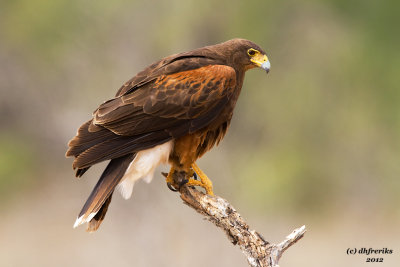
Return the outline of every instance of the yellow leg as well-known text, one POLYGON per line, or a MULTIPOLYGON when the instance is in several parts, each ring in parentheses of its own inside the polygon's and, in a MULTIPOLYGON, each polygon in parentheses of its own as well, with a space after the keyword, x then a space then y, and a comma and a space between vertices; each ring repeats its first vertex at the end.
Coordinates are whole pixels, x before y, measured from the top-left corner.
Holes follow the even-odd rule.
POLYGON ((186 185, 197 186, 203 187, 208 195, 214 195, 212 187, 212 183, 211 181, 205 174, 197 165, 196 163, 193 163, 191 167, 192 167, 193 171, 197 174, 200 179, 200 181, 195 180, 193 179, 189 179, 189 181, 186 185))
MULTIPOLYGON (((212 188, 212 183, 211 181, 198 166, 195 163, 191 165, 192 169, 192 173, 188 173, 188 177, 192 177, 195 172, 200 179, 200 181, 196 180, 192 178, 189 178, 187 183, 186 184, 186 185, 193 186, 198 186, 203 187, 208 195, 214 195, 212 188)), ((179 186, 176 185, 173 176, 175 170, 172 166, 168 174, 168 175, 163 174, 166 176, 166 182, 169 188, 174 191, 178 191, 179 186)))

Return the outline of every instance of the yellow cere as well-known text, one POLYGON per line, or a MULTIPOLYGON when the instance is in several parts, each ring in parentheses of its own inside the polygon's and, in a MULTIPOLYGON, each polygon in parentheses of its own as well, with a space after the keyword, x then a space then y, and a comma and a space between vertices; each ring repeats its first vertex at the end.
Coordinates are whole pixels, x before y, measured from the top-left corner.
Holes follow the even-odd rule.
POLYGON ((250 57, 250 61, 252 62, 259 67, 260 67, 268 72, 269 72, 270 68, 270 63, 267 56, 261 53, 258 50, 251 48, 249 49, 248 49, 247 53, 250 57))

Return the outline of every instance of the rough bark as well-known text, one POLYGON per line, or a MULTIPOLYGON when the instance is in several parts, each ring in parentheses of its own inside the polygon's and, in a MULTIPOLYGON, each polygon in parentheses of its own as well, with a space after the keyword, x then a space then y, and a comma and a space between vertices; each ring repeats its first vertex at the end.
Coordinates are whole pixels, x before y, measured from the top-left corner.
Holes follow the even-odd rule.
POLYGON ((250 230, 249 226, 235 209, 224 199, 218 196, 213 196, 207 195, 193 188, 184 185, 180 189, 180 196, 185 203, 199 213, 203 215, 226 233, 229 239, 234 245, 238 245, 241 250, 245 255, 250 266, 257 267, 278 267, 278 262, 284 251, 303 237, 306 231, 305 225, 296 229, 281 242, 277 244, 272 244, 264 239, 259 233, 254 230, 250 230))

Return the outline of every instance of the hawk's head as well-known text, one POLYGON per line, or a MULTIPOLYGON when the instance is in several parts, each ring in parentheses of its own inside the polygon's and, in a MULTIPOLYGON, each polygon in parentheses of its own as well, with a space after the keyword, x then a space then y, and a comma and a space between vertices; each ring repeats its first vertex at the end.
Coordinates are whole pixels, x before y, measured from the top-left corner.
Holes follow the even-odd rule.
POLYGON ((266 54, 258 45, 248 40, 244 39, 233 39, 220 44, 218 48, 225 56, 236 68, 240 67, 246 70, 256 67, 259 67, 263 69, 268 73, 270 69, 270 63, 266 54))

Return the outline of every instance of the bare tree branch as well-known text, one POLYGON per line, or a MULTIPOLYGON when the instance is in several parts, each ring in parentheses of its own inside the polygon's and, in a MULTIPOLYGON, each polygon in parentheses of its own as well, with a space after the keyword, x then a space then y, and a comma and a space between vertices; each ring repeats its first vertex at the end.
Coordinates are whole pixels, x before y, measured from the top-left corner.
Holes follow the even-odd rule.
POLYGON ((180 196, 185 203, 207 218, 210 221, 223 230, 234 245, 238 245, 241 250, 246 256, 249 264, 254 267, 279 267, 278 262, 284 251, 303 237, 306 231, 305 225, 296 229, 290 234, 283 241, 278 244, 272 244, 265 240, 258 232, 249 229, 248 225, 234 208, 224 199, 218 196, 210 196, 196 190, 187 186, 180 187, 180 196))

